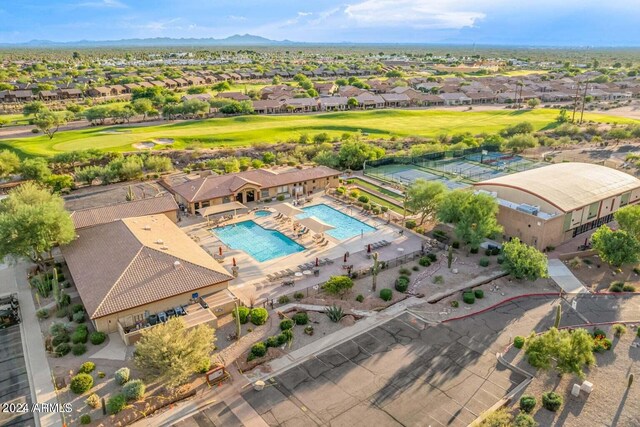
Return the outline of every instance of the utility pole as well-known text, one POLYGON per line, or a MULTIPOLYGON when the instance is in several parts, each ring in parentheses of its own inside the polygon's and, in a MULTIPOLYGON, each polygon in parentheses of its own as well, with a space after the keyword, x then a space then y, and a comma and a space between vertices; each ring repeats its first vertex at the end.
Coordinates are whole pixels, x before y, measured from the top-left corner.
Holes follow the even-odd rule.
POLYGON ((582 124, 583 122, 583 117, 585 106, 587 91, 588 85, 588 81, 586 81, 584 86, 584 90, 582 98, 582 105, 580 119, 579 123, 582 124))

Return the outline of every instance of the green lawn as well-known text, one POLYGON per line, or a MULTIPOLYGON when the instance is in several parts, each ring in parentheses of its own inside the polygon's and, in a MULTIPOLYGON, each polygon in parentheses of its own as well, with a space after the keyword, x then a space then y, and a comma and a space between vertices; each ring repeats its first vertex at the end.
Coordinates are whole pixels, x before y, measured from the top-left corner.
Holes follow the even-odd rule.
POLYGON ((397 193, 394 192, 359 178, 350 178, 347 183, 352 183, 356 184, 361 187, 368 189, 373 190, 385 195, 401 202, 403 202, 403 197, 397 193))
MULTIPOLYGON (((93 148, 109 151, 134 151, 132 144, 162 138, 173 138, 175 148, 185 148, 192 144, 206 147, 245 146, 262 142, 272 143, 298 137, 304 133, 313 135, 324 131, 335 137, 345 132, 356 132, 360 129, 373 137, 408 136, 412 135, 433 136, 443 133, 455 134, 468 131, 475 134, 483 132, 494 133, 509 125, 523 121, 529 121, 537 130, 554 126, 554 120, 559 112, 549 109, 515 111, 509 110, 483 111, 417 110, 394 110, 358 111, 310 115, 248 116, 191 121, 162 125, 138 127, 116 126, 94 127, 57 133, 51 141, 44 135, 17 139, 0 140, 0 147, 12 149, 24 156, 41 155, 47 156, 62 152, 93 148)), ((602 122, 640 123, 636 120, 599 114, 585 113, 585 119, 602 122)))
MULTIPOLYGON (((386 206, 391 210, 399 214, 403 215, 403 209, 401 205, 397 205, 392 203, 373 194, 360 188, 358 190, 360 194, 366 195, 369 199, 370 203, 373 203, 382 206, 386 206)), ((408 210, 407 213, 411 213, 408 210)))

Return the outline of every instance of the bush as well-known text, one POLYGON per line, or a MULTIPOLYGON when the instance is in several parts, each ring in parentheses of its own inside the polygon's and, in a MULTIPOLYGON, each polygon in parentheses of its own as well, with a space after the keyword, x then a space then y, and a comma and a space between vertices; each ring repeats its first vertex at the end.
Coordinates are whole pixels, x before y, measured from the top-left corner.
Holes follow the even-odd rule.
POLYGON ((294 299, 299 300, 303 299, 304 297, 304 293, 302 292, 298 292, 294 293, 294 299))
POLYGON ((92 332, 89 337, 90 342, 95 345, 98 345, 103 343, 106 339, 107 335, 103 332, 92 332))
POLYGON ((340 321, 344 316, 344 312, 342 308, 334 304, 335 305, 325 308, 325 312, 331 321, 336 323, 340 321))
POLYGON ((426 267, 430 266, 431 262, 429 258, 426 256, 422 257, 421 257, 418 262, 420 266, 426 267))
POLYGON ((65 324, 59 322, 55 322, 50 325, 49 329, 49 333, 53 336, 55 336, 68 333, 68 330, 65 324))
POLYGON ((84 373, 80 373, 76 375, 71 379, 70 387, 71 391, 77 394, 82 394, 89 390, 93 385, 93 379, 91 375, 84 373))
POLYGON ((203 357, 198 364, 196 370, 196 372, 203 374, 210 370, 211 366, 211 359, 208 357, 203 357))
POLYGON ((356 297, 356 301, 361 303, 362 302, 364 301, 364 296, 361 294, 360 294, 356 297))
POLYGON ((562 406, 563 400, 562 396, 552 391, 551 392, 543 393, 542 398, 542 406, 546 409, 555 412, 562 406))
POLYGON ((405 293, 408 288, 410 280, 407 276, 401 276, 396 279, 395 284, 395 288, 398 292, 405 293))
POLYGON ((91 416, 88 414, 83 414, 80 418, 80 422, 82 425, 86 425, 91 423, 91 416))
POLYGON ((432 262, 438 261, 437 260, 437 255, 434 253, 429 253, 425 256, 432 262))
POLYGON ((392 298, 393 294, 391 289, 385 288, 380 291, 380 298, 385 301, 390 301, 392 298))
POLYGON ((524 348, 523 347, 525 343, 525 338, 521 336, 516 336, 514 339, 514 347, 518 349, 524 348))
POLYGON ((83 363, 78 371, 78 373, 84 373, 88 374, 92 372, 95 368, 95 363, 90 361, 88 361, 83 363))
MULTIPOLYGON (((265 344, 261 342, 257 342, 259 343, 256 343, 251 347, 250 354, 254 356, 255 357, 263 357, 267 352, 267 348, 265 344)), ((284 335, 286 334, 281 334, 284 335)))
POLYGON ((482 289, 478 289, 474 290, 474 295, 476 299, 482 299, 484 297, 484 293, 482 289))
POLYGON ((293 320, 289 319, 285 319, 281 321, 279 326, 282 331, 293 328, 294 324, 293 320))
POLYGON ((435 275, 432 280, 434 284, 443 284, 444 282, 444 277, 441 275, 435 275))
POLYGON ((490 263, 490 260, 487 258, 484 257, 479 260, 479 265, 482 267, 488 267, 490 263))
POLYGON ((401 268, 399 271, 400 275, 409 276, 413 273, 408 269, 406 268, 401 268))
POLYGON ((74 304, 69 308, 70 312, 76 314, 74 313, 83 312, 84 310, 84 306, 81 304, 74 304))
POLYGON ((279 195, 276 197, 277 201, 283 201, 285 200, 285 196, 283 195, 279 195))
POLYGON ((456 300, 454 300, 450 302, 451 307, 456 308, 460 307, 459 306, 459 302, 456 300))
POLYGON ((280 344, 278 338, 278 336, 270 336, 272 337, 268 337, 265 343, 266 346, 269 347, 278 347, 280 344))
POLYGON ((614 324, 612 327, 613 332, 616 337, 620 337, 626 333, 627 331, 627 329, 625 325, 623 324, 614 324))
POLYGON ((520 398, 519 405, 520 409, 525 412, 527 413, 531 413, 535 407, 537 403, 537 401, 535 397, 531 395, 524 395, 520 398))
POLYGON ((290 300, 288 296, 287 295, 283 295, 278 298, 278 303, 281 304, 286 304, 290 302, 290 300))
POLYGON ((110 397, 106 404, 107 410, 110 415, 116 414, 122 411, 126 406, 126 397, 122 394, 117 394, 111 397, 110 397))
POLYGON ((367 203, 369 202, 369 198, 365 195, 360 195, 357 200, 362 203, 367 203))
POLYGON ((410 229, 414 229, 416 226, 417 225, 415 220, 407 220, 405 223, 406 228, 412 230, 410 229))
POLYGON ((266 309, 262 308, 253 308, 250 313, 251 321, 254 325, 259 326, 265 324, 267 319, 268 319, 268 312, 266 309))
POLYGON ((71 346, 66 342, 64 342, 60 344, 56 346, 55 345, 54 352, 56 357, 62 357, 69 353, 71 350, 71 346))
POLYGON ((479 250, 480 249, 476 247, 472 247, 471 249, 470 247, 470 253, 473 254, 477 254, 479 250))
POLYGON ((634 286, 625 284, 623 287, 622 291, 625 292, 635 292, 636 290, 636 288, 634 286))
POLYGON ((412 270, 417 272, 418 271, 420 270, 419 266, 415 265, 417 266, 413 266, 412 269, 412 270))
POLYGON ((70 338, 68 334, 64 333, 63 334, 57 335, 52 338, 52 344, 54 347, 60 344, 69 342, 70 338))
POLYGON ((123 385, 127 382, 129 381, 130 376, 130 372, 129 368, 125 367, 122 367, 115 372, 114 375, 116 381, 119 385, 123 385))
POLYGON ((62 318, 67 316, 68 312, 69 311, 65 308, 61 308, 56 311, 55 316, 58 318, 62 318))
POLYGON ((387 212, 389 208, 386 206, 381 206, 380 209, 382 213, 386 213, 387 212))
POLYGON ((124 385, 122 391, 126 399, 136 401, 141 399, 144 395, 146 387, 143 382, 139 379, 135 379, 130 381, 124 385))
POLYGON ((452 247, 455 249, 459 249, 460 245, 460 242, 458 241, 453 241, 452 243, 452 247))
POLYGON ((85 402, 89 407, 94 408, 98 408, 100 405, 100 400, 99 396, 95 393, 91 393, 93 394, 89 395, 85 402))
POLYGON ((84 354, 86 351, 86 345, 82 343, 77 343, 72 346, 72 353, 77 356, 84 354))
POLYGON ((308 314, 305 312, 299 312, 292 316, 292 318, 296 325, 305 325, 308 323, 309 319, 308 314))
POLYGON ((611 292, 623 292, 624 288, 624 282, 618 281, 611 283, 609 290, 611 292))
POLYGON ((78 327, 71 335, 71 340, 74 344, 83 343, 83 344, 87 342, 88 338, 88 332, 86 329, 78 327))
POLYGON ((499 264, 500 265, 504 263, 505 258, 502 256, 498 256, 496 260, 497 264, 499 264))
POLYGON ((47 319, 49 316, 49 310, 45 308, 44 308, 37 310, 36 315, 38 319, 47 319))
POLYGON ((539 425, 538 424, 532 416, 528 414, 524 413, 520 413, 515 417, 514 422, 514 427, 536 427, 539 425))
POLYGON ((467 304, 474 304, 475 300, 475 296, 473 292, 467 292, 463 293, 463 301, 467 304))
POLYGON ((78 313, 74 313, 72 317, 73 321, 77 323, 84 323, 86 319, 85 320, 85 316, 84 312, 76 312, 78 313))
POLYGON ((278 335, 277 334, 277 339, 278 345, 282 345, 286 343, 288 340, 288 335, 286 334, 282 333, 278 335))
MULTIPOLYGON (((240 322, 241 324, 245 324, 247 323, 249 319, 250 309, 244 306, 239 306, 237 311, 239 316, 240 322)), ((236 315, 236 310, 234 310, 233 312, 233 316, 235 319, 236 315)))

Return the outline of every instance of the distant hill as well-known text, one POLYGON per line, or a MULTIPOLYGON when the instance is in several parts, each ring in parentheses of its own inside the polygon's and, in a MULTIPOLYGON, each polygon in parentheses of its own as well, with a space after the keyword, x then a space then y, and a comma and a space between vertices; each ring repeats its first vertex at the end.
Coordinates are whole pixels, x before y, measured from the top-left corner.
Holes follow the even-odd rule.
POLYGON ((0 43, 0 47, 111 47, 123 47, 128 46, 137 47, 190 46, 276 46, 304 44, 287 40, 279 41, 249 34, 241 35, 237 34, 222 39, 210 38, 170 38, 166 37, 99 41, 85 40, 66 42, 57 42, 46 40, 32 40, 28 42, 20 43, 0 43))

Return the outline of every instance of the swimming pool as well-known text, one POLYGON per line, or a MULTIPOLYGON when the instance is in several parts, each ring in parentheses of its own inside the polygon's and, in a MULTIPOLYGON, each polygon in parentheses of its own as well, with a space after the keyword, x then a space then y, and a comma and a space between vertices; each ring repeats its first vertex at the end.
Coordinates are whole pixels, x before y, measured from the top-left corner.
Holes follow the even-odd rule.
POLYGON ((259 210, 254 213, 255 217, 266 217, 272 215, 272 213, 271 211, 263 210, 259 210))
POLYGON ((304 247, 297 243, 278 231, 265 229, 253 221, 250 220, 209 230, 216 235, 219 239, 232 249, 242 250, 258 261, 262 262, 303 251, 304 247))
POLYGON ((295 216, 300 219, 313 216, 326 223, 335 227, 325 233, 339 240, 344 240, 364 233, 368 233, 376 230, 375 228, 368 225, 325 204, 320 204, 303 208, 305 213, 295 216))

